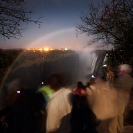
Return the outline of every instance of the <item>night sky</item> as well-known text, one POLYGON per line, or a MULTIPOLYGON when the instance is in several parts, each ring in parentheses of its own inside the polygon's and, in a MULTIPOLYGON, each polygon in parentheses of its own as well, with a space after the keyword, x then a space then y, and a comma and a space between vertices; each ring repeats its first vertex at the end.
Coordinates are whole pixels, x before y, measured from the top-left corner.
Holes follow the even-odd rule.
POLYGON ((100 0, 31 0, 26 0, 26 5, 25 5, 27 10, 31 10, 35 11, 31 14, 30 18, 33 19, 37 19, 41 16, 43 17, 39 20, 42 22, 40 29, 38 25, 30 23, 27 25, 22 25, 23 28, 28 28, 22 32, 22 36, 19 40, 15 39, 5 39, 0 34, 0 48, 31 48, 35 47, 38 48, 42 47, 57 48, 64 48, 66 47, 70 49, 78 49, 83 47, 86 46, 89 39, 85 34, 83 34, 77 37, 75 33, 75 25, 80 23, 81 22, 80 17, 82 12, 86 13, 88 10, 87 5, 91 2, 95 4, 96 4, 102 1, 100 0))

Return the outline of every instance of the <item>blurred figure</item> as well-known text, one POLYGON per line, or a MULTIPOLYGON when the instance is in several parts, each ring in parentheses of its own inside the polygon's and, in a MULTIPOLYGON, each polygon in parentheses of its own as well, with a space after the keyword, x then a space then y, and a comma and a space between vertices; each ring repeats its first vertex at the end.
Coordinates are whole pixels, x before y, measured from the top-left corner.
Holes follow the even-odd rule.
POLYGON ((132 71, 132 69, 130 65, 126 64, 123 64, 118 67, 118 76, 114 82, 114 88, 116 89, 117 93, 117 114, 115 118, 114 118, 110 124, 110 132, 112 133, 123 132, 123 117, 125 110, 126 107, 128 103, 130 95, 130 93, 133 88, 133 80, 131 76, 130 75, 132 71))
POLYGON ((54 93, 53 97, 49 100, 47 107, 47 118, 46 127, 47 133, 70 133, 70 121, 71 115, 72 103, 71 99, 72 101, 72 93, 70 89, 68 88, 62 88, 60 89, 54 93))
POLYGON ((50 98, 51 98, 55 91, 56 91, 62 86, 65 84, 64 79, 62 76, 62 75, 55 73, 54 73, 50 75, 49 76, 47 80, 45 85, 40 88, 39 88, 37 92, 40 92, 44 97, 47 102, 48 102, 50 98))
POLYGON ((72 110, 70 124, 71 122, 71 133, 97 133, 96 129, 95 129, 98 124, 96 118, 95 114, 92 111, 89 106, 86 94, 86 89, 84 85, 83 85, 81 81, 77 82, 78 87, 76 88, 81 90, 74 94, 73 97, 73 105, 72 110))
POLYGON ((46 121, 47 113, 46 108, 48 107, 46 107, 49 101, 53 96, 56 91, 62 86, 64 86, 65 82, 64 83, 64 79, 62 75, 57 73, 54 73, 50 74, 46 81, 46 84, 42 86, 42 87, 37 90, 37 94, 41 94, 43 96, 44 100, 44 105, 43 114, 44 114, 40 121, 40 128, 42 133, 45 133, 46 131, 46 121))
MULTIPOLYGON (((55 73, 49 76, 47 83, 47 86, 50 88, 47 90, 52 90, 50 94, 47 92, 50 92, 46 90, 41 88, 39 91, 41 90, 46 98, 48 98, 47 100, 46 113, 47 111, 46 128, 46 132, 49 133, 69 133, 70 129, 70 115, 72 106, 71 101, 71 96, 72 92, 71 89, 66 88, 64 83, 64 79, 63 79, 62 75, 55 73), (48 97, 46 96, 47 94, 48 96, 48 97)), ((44 125, 45 127, 45 122, 44 125)))
POLYGON ((100 133, 110 133, 109 129, 109 125, 110 121, 116 114, 116 104, 115 106, 116 98, 116 92, 114 88, 109 84, 105 81, 101 79, 93 78, 87 83, 89 83, 87 87, 87 97, 89 104, 90 107, 93 112, 96 116, 97 121, 99 121, 99 125, 96 128, 97 132, 100 133))
POLYGON ((86 91, 85 93, 85 87, 81 81, 78 81, 77 83, 77 87, 75 91, 76 94, 81 95, 85 95, 86 91))
POLYGON ((82 88, 84 86, 82 82, 80 81, 78 81, 77 84, 77 89, 80 88, 82 88))

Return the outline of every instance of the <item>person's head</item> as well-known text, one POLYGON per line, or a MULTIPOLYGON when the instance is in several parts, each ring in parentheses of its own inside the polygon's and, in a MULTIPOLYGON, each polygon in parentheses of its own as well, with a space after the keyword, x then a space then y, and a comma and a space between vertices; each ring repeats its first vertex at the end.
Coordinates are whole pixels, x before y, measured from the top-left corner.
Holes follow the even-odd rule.
POLYGON ((65 85, 64 79, 62 75, 57 73, 53 73, 51 74, 50 74, 46 82, 46 85, 49 85, 52 89, 56 91, 65 85))
POLYGON ((77 88, 82 88, 84 86, 82 82, 80 81, 78 81, 77 84, 77 88))
POLYGON ((130 65, 126 64, 123 64, 119 66, 118 69, 118 73, 119 75, 124 74, 129 74, 130 75, 132 71, 132 67, 130 65))

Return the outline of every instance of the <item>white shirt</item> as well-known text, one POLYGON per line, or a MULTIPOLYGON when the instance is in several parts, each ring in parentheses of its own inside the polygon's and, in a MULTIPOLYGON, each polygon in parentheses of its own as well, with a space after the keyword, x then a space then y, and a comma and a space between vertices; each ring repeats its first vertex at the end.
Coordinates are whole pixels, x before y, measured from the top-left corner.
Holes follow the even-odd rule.
POLYGON ((56 131, 57 129, 58 133, 69 133, 70 131, 70 115, 72 107, 71 99, 72 93, 70 89, 63 88, 61 89, 54 93, 54 94, 50 100, 49 101, 47 105, 47 117, 46 128, 47 132, 56 131))

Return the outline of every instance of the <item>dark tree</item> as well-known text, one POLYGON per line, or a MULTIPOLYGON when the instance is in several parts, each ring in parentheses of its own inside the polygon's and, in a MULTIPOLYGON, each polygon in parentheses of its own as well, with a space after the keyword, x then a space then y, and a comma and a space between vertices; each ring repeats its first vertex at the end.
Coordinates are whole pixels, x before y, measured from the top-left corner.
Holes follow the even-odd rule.
POLYGON ((38 24, 40 28, 40 26, 41 22, 39 20, 40 18, 37 20, 30 19, 28 16, 33 12, 31 11, 27 11, 25 7, 26 2, 23 1, 25 0, 0 0, 0 34, 4 36, 4 37, 9 39, 12 38, 20 39, 18 38, 22 37, 22 31, 26 28, 21 28, 23 23, 27 23, 27 24, 32 22, 33 23, 38 24))
POLYGON ((85 33, 93 38, 91 44, 93 44, 93 42, 99 42, 101 46, 106 46, 111 45, 113 49, 113 50, 110 51, 106 53, 108 53, 108 64, 110 61, 110 65, 114 66, 123 63, 127 63, 133 65, 133 55, 132 57, 133 49, 133 0, 112 0, 108 1, 102 1, 102 4, 97 5, 99 6, 93 6, 95 5, 91 4, 88 6, 89 10, 89 12, 85 14, 84 12, 81 17, 82 23, 76 26, 77 35, 78 34, 85 33))

